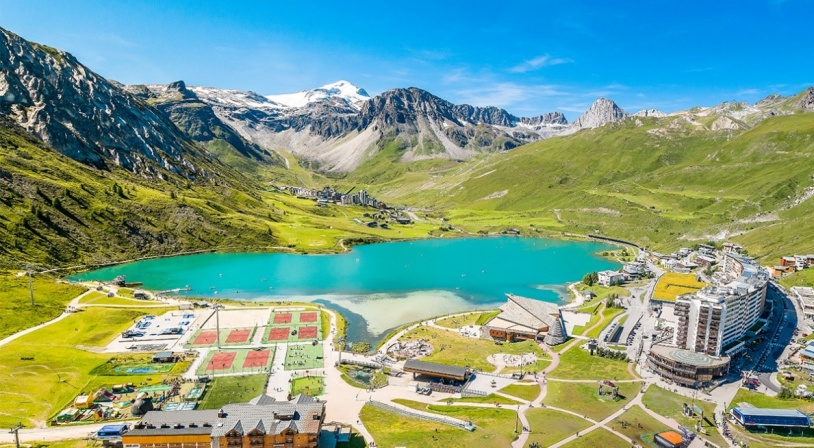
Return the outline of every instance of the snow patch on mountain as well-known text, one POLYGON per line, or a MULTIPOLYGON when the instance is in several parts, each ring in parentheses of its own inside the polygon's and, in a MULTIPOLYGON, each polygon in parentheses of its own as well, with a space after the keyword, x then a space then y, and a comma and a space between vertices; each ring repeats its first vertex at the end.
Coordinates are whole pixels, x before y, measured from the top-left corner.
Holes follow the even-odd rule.
MULTIPOLYGON (((266 110, 273 109, 282 109, 287 108, 287 105, 271 100, 261 95, 251 91, 229 90, 198 86, 191 86, 187 88, 194 92, 199 98, 212 105, 227 107, 244 107, 250 109, 266 110)), ((147 86, 152 89, 155 86, 147 86)))
POLYGON ((356 109, 360 109, 363 102, 371 98, 365 90, 360 88, 345 80, 342 80, 337 82, 324 85, 315 89, 305 90, 299 92, 287 94, 269 95, 264 98, 273 102, 281 104, 287 107, 298 108, 306 106, 313 103, 331 100, 339 100, 356 109))

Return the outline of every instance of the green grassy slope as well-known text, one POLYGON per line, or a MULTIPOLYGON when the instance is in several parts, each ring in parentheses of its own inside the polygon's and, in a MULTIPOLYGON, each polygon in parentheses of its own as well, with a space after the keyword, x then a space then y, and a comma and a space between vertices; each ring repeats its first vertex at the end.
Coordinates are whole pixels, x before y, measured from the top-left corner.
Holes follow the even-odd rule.
MULTIPOLYGON (((145 179, 119 169, 103 171, 80 164, 57 153, 7 120, 0 121, 0 266, 18 269, 26 262, 51 267, 119 261, 143 256, 173 254, 197 250, 268 250, 273 247, 288 246, 297 250, 341 250, 337 242, 343 238, 379 240, 426 236, 431 228, 419 226, 399 226, 389 230, 371 229, 354 222, 354 218, 361 218, 366 209, 355 207, 318 208, 313 201, 303 201, 278 192, 264 181, 251 179, 224 165, 207 166, 214 177, 195 184, 169 174, 165 180, 145 179)), ((295 167, 286 178, 301 177, 304 171, 295 167)), ((279 167, 267 168, 269 177, 284 170, 279 167)))
POLYGON ((602 233, 661 248, 673 248, 683 244, 675 239, 706 240, 714 236, 746 244, 753 253, 773 257, 781 253, 814 250, 814 221, 806 220, 814 206, 808 202, 794 204, 814 182, 814 114, 798 114, 769 118, 749 130, 712 132, 678 118, 629 120, 531 144, 506 153, 486 155, 462 163, 440 161, 393 165, 394 152, 383 151, 346 179, 350 182, 374 184, 369 189, 386 200, 445 210, 452 223, 466 230, 496 230, 515 227, 551 232, 602 233))

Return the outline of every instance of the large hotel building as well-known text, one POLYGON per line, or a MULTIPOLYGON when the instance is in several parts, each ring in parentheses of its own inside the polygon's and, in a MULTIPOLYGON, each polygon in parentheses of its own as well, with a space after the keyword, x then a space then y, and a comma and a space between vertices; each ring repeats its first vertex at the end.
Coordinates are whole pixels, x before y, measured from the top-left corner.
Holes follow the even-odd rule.
POLYGON ((764 310, 768 275, 749 259, 735 254, 725 254, 722 269, 722 280, 732 279, 728 283, 703 289, 696 293, 684 295, 677 298, 674 311, 677 321, 675 342, 678 347, 713 356, 722 356, 736 351, 739 347, 739 342, 757 322, 764 310))
POLYGON ((765 307, 768 274, 749 258, 733 253, 724 253, 720 272, 716 274, 715 286, 705 288, 695 293, 682 295, 676 299, 674 311, 676 323, 674 346, 654 346, 648 356, 648 366, 661 375, 688 386, 701 386, 725 374, 728 368, 730 356, 742 350, 746 334, 760 319, 765 307))

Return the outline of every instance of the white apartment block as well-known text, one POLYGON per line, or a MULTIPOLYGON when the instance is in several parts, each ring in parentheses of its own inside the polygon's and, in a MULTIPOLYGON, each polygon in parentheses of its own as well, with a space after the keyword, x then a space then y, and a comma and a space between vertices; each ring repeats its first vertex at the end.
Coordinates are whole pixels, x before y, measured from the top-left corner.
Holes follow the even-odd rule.
POLYGON ((607 271, 601 271, 597 273, 597 282, 599 285, 607 287, 617 285, 622 283, 624 279, 624 275, 620 272, 616 271, 605 270, 607 271))
POLYGON ((724 348, 742 339, 750 328, 757 322, 764 310, 768 275, 748 258, 733 254, 725 254, 723 266, 724 278, 738 275, 735 279, 726 284, 706 288, 696 293, 684 295, 677 298, 674 311, 677 321, 675 342, 678 347, 713 356, 725 355, 724 348))

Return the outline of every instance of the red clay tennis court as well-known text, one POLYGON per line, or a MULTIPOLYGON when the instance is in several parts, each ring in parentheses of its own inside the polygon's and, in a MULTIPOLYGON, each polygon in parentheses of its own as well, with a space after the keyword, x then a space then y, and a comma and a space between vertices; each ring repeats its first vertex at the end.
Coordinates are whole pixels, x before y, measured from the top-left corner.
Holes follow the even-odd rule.
POLYGON ((298 339, 315 339, 317 336, 317 326, 303 326, 298 329, 298 339))
POLYGON ((244 343, 248 341, 252 333, 251 329, 233 329, 229 334, 226 340, 226 344, 233 343, 244 343))
POLYGON ((313 323, 317 321, 317 313, 315 312, 304 312, 299 314, 299 321, 302 323, 313 323))
POLYGON ((213 355, 206 367, 206 370, 226 370, 231 369, 234 360, 238 352, 218 352, 213 355))
POLYGON ((289 328, 272 328, 269 334, 269 340, 272 341, 287 340, 289 337, 289 328))
POLYGON ((275 313, 273 321, 275 324, 290 323, 292 322, 292 313, 275 313))
POLYGON ((210 345, 215 343, 217 339, 217 335, 218 335, 216 331, 201 331, 193 342, 192 345, 210 345))
POLYGON ((253 368, 264 367, 267 365, 271 352, 268 350, 262 350, 256 351, 254 350, 247 353, 246 357, 243 363, 243 368, 253 368))

